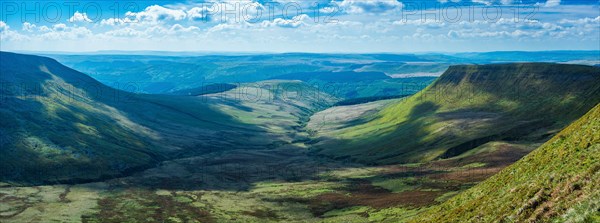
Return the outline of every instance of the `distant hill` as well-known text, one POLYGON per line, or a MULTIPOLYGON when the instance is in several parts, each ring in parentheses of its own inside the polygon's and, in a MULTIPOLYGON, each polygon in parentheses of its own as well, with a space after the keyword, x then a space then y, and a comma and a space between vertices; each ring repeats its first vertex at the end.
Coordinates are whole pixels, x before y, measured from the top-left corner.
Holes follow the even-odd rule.
POLYGON ((200 87, 182 90, 180 90, 170 93, 172 95, 195 96, 219 93, 225 92, 236 88, 237 86, 238 85, 224 83, 218 84, 219 83, 215 84, 208 84, 200 87))
POLYGON ((381 72, 358 72, 349 71, 345 72, 312 72, 294 73, 277 76, 273 77, 273 79, 294 80, 303 80, 301 81, 317 80, 329 82, 335 82, 348 83, 362 81, 366 81, 381 80, 390 79, 392 78, 381 72))
POLYGON ((187 89, 198 90, 208 83, 227 83, 231 84, 250 83, 281 78, 299 80, 318 86, 325 92, 344 99, 392 95, 413 94, 430 84, 431 79, 413 79, 409 82, 421 81, 422 85, 418 90, 408 91, 397 90, 406 86, 404 78, 389 79, 381 74, 391 77, 407 77, 440 76, 450 65, 467 64, 486 64, 516 62, 549 62, 594 65, 600 61, 600 51, 551 51, 529 52, 510 51, 498 52, 446 53, 392 54, 328 54, 306 53, 257 54, 216 53, 212 54, 187 52, 104 51, 91 54, 82 53, 78 55, 59 53, 46 55, 57 60, 67 66, 86 74, 107 85, 122 90, 137 93, 160 94, 178 93, 187 89))
POLYGON ((228 55, 210 55, 192 56, 183 54, 179 56, 125 55, 48 55, 66 65, 91 76, 109 86, 126 91, 137 93, 162 94, 181 94, 181 92, 197 91, 212 83, 225 83, 237 85, 276 79, 295 80, 302 80, 312 85, 316 85, 325 92, 344 98, 380 96, 394 94, 406 94, 395 90, 404 86, 406 82, 422 82, 418 89, 409 93, 415 93, 429 84, 433 78, 407 78, 411 80, 390 79, 390 76, 399 75, 408 77, 422 73, 437 73, 442 72, 448 67, 447 63, 431 62, 441 59, 441 56, 432 56, 372 54, 359 55, 351 54, 319 54, 292 53, 288 54, 228 55), (427 61, 423 63, 418 61, 427 61))
POLYGON ((466 156, 479 154, 482 158, 494 156, 494 159, 512 159, 521 157, 514 150, 501 148, 486 149, 484 145, 497 141, 525 144, 540 143, 548 139, 558 131, 580 117, 600 102, 600 68, 590 66, 542 63, 519 63, 515 64, 474 65, 451 66, 443 75, 427 88, 413 96, 394 104, 389 105, 379 112, 356 120, 348 120, 344 128, 317 132, 320 141, 315 145, 317 153, 341 159, 348 159, 365 163, 380 164, 422 162, 440 159, 458 158, 462 159, 466 156), (495 150, 504 151, 497 154, 495 150))
POLYGON ((600 222, 600 104, 533 152, 489 179, 462 193, 440 205, 436 206, 413 218, 412 222, 552 222, 600 222))
POLYGON ((371 102, 376 101, 393 99, 402 98, 410 96, 411 95, 391 95, 387 96, 379 96, 369 97, 357 98, 349 99, 341 101, 335 103, 334 106, 344 106, 362 104, 371 102))
POLYGON ((461 53, 451 54, 453 56, 471 61, 474 63, 487 63, 510 62, 522 62, 526 61, 535 62, 558 62, 581 61, 596 61, 600 60, 600 51, 570 51, 566 50, 564 51, 506 51, 484 52, 461 53))
POLYGON ((250 149, 270 147, 292 142, 297 132, 280 127, 276 129, 272 126, 284 126, 272 120, 271 115, 280 116, 288 128, 298 128, 311 112, 334 103, 331 98, 304 84, 295 82, 277 83, 312 96, 308 97, 287 97, 283 100, 256 97, 256 92, 272 92, 272 84, 265 90, 256 87, 247 89, 249 93, 231 92, 231 98, 134 94, 114 89, 100 83, 86 75, 65 66, 50 58, 4 52, 0 52, 1 113, 0 126, 0 181, 22 184, 66 183, 91 181, 125 175, 154 165, 163 160, 231 149, 250 149), (271 122, 258 122, 256 116, 262 116, 271 122))

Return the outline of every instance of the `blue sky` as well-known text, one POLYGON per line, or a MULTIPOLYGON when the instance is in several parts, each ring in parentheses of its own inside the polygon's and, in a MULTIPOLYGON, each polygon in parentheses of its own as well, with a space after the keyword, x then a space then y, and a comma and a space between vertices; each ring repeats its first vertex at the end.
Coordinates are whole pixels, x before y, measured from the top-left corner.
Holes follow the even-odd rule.
POLYGON ((100 1, 0 1, 0 51, 67 51, 76 52, 108 50, 208 51, 231 52, 368 52, 451 52, 517 50, 533 51, 544 50, 600 50, 600 0, 581 1, 549 0, 437 0, 415 1, 387 0, 214 0, 192 1, 117 1, 104 0, 100 1))

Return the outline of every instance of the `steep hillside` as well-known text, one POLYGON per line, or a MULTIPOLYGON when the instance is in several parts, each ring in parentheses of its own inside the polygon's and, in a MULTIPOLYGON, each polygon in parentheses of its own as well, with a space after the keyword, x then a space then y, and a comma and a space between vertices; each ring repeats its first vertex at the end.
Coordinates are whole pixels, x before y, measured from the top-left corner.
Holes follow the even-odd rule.
MULTIPOLYGON (((517 64, 451 66, 442 76, 426 89, 407 99, 389 105, 379 112, 348 121, 338 129, 316 130, 320 139, 316 145, 319 153, 338 158, 348 158, 359 162, 384 164, 393 163, 418 162, 452 158, 462 159, 469 155, 478 155, 484 157, 496 156, 507 162, 513 162, 521 156, 515 156, 512 144, 526 144, 532 149, 536 147, 531 144, 543 142, 600 102, 600 68, 578 65, 535 63, 517 64), (498 154, 493 142, 509 142, 509 148, 498 154)), ((518 151, 523 155, 528 151, 518 151)))
POLYGON ((2 181, 32 182, 98 178, 132 169, 145 167, 159 159, 161 155, 155 146, 148 143, 147 138, 157 137, 156 133, 131 121, 129 117, 112 105, 95 100, 103 96, 92 91, 104 92, 111 95, 105 95, 106 100, 118 91, 111 91, 103 85, 86 76, 60 65, 52 59, 34 56, 19 55, 1 52, 0 57, 0 79, 3 85, 2 92, 2 106, 0 110, 2 117, 0 127, 2 134, 2 154, 0 158, 1 177, 2 181))
POLYGON ((412 222, 548 222, 552 221, 561 222, 600 222, 600 105, 598 105, 586 115, 569 126, 539 148, 519 161, 489 179, 440 205, 432 208, 414 218, 412 222))
MULTIPOLYGON (((2 118, 0 124, 2 154, 0 158, 0 181, 22 184, 31 184, 87 181, 113 177, 150 167, 163 160, 231 149, 252 149, 276 146, 293 141, 297 131, 271 132, 270 126, 246 122, 235 114, 246 112, 252 114, 257 113, 258 102, 243 104, 239 101, 208 96, 191 97, 187 96, 143 95, 129 93, 108 87, 81 73, 66 67, 52 59, 42 57, 0 52, 0 75, 2 97, 0 111, 2 118)), ((334 102, 328 96, 322 95, 319 101, 300 103, 304 98, 268 102, 283 105, 278 114, 296 114, 286 120, 294 120, 285 125, 299 129, 309 113, 334 102), (302 104, 297 107, 287 105, 302 104)), ((302 91, 319 94, 315 89, 302 85, 302 91)), ((232 95, 248 95, 242 92, 232 95)))

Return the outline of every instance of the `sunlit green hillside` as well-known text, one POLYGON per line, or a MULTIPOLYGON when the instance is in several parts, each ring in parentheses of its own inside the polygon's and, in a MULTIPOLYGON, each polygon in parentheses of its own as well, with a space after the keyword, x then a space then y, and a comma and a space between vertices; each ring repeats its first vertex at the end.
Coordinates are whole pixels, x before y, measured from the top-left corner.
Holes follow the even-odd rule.
POLYGON ((411 97, 389 105, 380 112, 349 121, 341 127, 318 132, 321 141, 316 144, 318 153, 338 158, 344 158, 367 163, 393 163, 430 161, 441 158, 452 158, 481 152, 493 142, 525 143, 543 142, 594 106, 600 101, 600 69, 596 67, 577 65, 534 63, 517 64, 477 65, 456 66, 450 67, 438 80, 421 92, 411 97))
POLYGON ((572 124, 536 150, 519 161, 489 179, 444 203, 429 210, 413 219, 413 222, 549 222, 600 222, 600 104, 583 117, 572 124))

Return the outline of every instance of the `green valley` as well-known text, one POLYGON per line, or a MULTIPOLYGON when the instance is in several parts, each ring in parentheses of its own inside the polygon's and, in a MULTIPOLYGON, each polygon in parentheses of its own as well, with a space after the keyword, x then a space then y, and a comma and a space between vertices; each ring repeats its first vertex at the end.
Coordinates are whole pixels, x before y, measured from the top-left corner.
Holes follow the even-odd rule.
POLYGON ((0 6, 0 223, 600 223, 600 0, 413 0, 282 0, 16 1, 1 1, 0 6))
POLYGON ((2 52, 2 82, 6 83, 3 88, 2 127, 3 148, 8 148, 0 158, 3 171, 1 181, 29 184, 77 182, 109 178, 151 167, 163 160, 227 149, 250 149, 270 147, 291 142, 301 133, 296 131, 302 124, 301 117, 333 103, 332 98, 298 82, 264 82, 259 85, 241 88, 245 90, 242 98, 235 91, 217 96, 201 96, 197 97, 134 94, 110 88, 78 72, 63 66, 52 59, 2 52), (285 89, 287 98, 274 97, 271 91, 285 89), (247 101, 248 98, 254 101, 249 106, 235 101, 247 101), (303 96, 294 96, 294 92, 304 92, 303 96), (262 117, 248 116, 261 113, 262 117), (276 101, 277 105, 267 105, 276 101), (256 109, 261 111, 252 113, 256 109))
MULTIPOLYGON (((296 70, 264 71, 268 77, 233 83, 223 79, 208 85, 189 83, 158 94, 119 90, 46 57, 1 52, 0 57, 1 103, 0 222, 357 222, 426 222, 569 221, 592 222, 598 219, 598 160, 598 115, 600 99, 600 68, 583 65, 544 63, 519 63, 476 65, 452 65, 439 77, 415 77, 393 78, 379 68, 393 65, 382 61, 415 59, 409 56, 375 55, 313 55, 316 59, 383 60, 351 71, 314 70, 304 71, 296 70), (322 88, 323 84, 334 87, 336 91, 322 88)), ((422 67, 406 66, 393 72, 438 72, 440 67, 427 63, 422 67)), ((216 56, 213 61, 240 60, 259 64, 263 58, 257 55, 240 57, 216 56)), ((304 55, 285 55, 281 59, 269 54, 265 60, 282 62, 291 58, 307 63, 304 55)), ((319 66, 352 67, 321 61, 319 66)))

